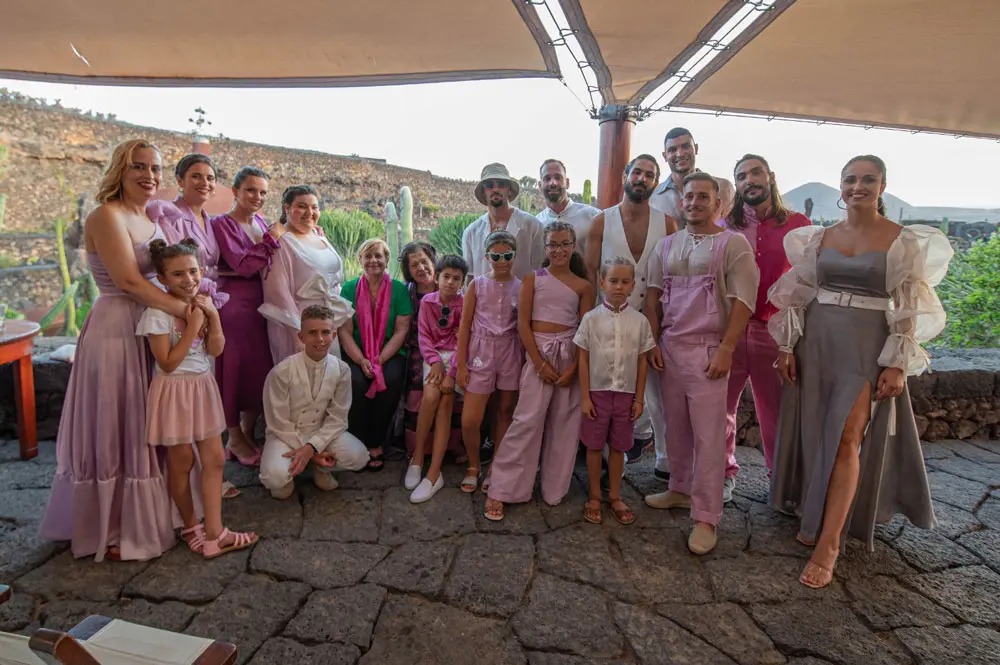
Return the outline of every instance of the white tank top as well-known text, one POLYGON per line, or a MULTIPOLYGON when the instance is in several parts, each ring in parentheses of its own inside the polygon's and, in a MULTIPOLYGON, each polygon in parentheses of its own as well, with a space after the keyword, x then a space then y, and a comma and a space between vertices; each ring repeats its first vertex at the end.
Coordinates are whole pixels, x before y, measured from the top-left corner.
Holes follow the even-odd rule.
POLYGON ((601 262, 620 256, 632 261, 635 266, 636 285, 629 299, 629 305, 642 313, 646 292, 646 277, 647 263, 658 241, 666 236, 665 214, 651 207, 646 241, 640 259, 635 261, 626 239, 620 207, 616 205, 603 211, 604 217, 601 262))

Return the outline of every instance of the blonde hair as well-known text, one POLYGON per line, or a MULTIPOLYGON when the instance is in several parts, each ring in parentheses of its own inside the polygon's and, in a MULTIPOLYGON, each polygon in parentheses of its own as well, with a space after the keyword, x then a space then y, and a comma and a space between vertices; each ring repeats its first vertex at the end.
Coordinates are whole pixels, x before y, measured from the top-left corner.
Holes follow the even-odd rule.
POLYGON ((365 241, 358 249, 357 254, 359 261, 363 261, 363 256, 373 248, 377 246, 381 247, 386 257, 387 264, 390 257, 390 251, 386 242, 381 238, 376 237, 365 241))
POLYGON ((122 198, 122 182, 126 171, 131 165, 135 151, 139 149, 154 149, 159 155, 160 151, 156 145, 144 139, 134 139, 121 143, 115 147, 110 161, 105 169, 96 198, 97 202, 102 205, 122 198))

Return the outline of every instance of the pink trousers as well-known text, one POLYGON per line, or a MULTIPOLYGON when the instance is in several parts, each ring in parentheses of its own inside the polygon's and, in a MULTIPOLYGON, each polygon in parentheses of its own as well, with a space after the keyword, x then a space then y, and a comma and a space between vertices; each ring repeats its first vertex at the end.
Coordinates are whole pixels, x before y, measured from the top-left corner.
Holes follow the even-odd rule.
POLYGON ((726 440, 725 399, 728 383, 726 378, 710 379, 704 373, 718 345, 690 343, 674 339, 660 345, 665 369, 660 373, 662 394, 666 418, 671 427, 666 446, 672 472, 668 489, 691 496, 692 505, 690 515, 693 520, 714 525, 719 523, 723 509, 723 485, 726 463, 726 440))
MULTIPOLYGON (((541 380, 532 362, 525 362, 521 375, 518 400, 512 423, 502 441, 491 468, 488 497, 507 503, 528 502, 531 498, 540 460, 541 496, 548 505, 556 505, 565 497, 570 487, 577 451, 581 420, 581 400, 578 382, 575 377, 568 387, 556 387, 541 380)), ((543 358, 560 373, 572 363, 575 357, 574 330, 558 333, 534 333, 535 341, 543 358)))
POLYGON ((727 445, 727 460, 726 477, 735 478, 740 468, 736 461, 735 456, 738 405, 748 379, 751 384, 755 410, 760 428, 763 452, 768 469, 772 469, 776 427, 779 414, 782 389, 782 379, 774 366, 779 354, 777 345, 769 333, 765 322, 751 319, 735 350, 728 384, 726 441, 727 445))

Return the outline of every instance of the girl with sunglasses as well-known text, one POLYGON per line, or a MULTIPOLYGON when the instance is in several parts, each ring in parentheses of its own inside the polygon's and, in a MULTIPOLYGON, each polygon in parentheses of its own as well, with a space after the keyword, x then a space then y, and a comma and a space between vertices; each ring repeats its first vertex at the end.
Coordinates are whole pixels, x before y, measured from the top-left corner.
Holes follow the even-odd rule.
POLYGON ((457 370, 455 355, 463 302, 461 290, 468 272, 468 266, 462 258, 454 255, 445 255, 438 262, 436 268, 438 290, 424 297, 418 316, 418 337, 420 352, 423 359, 423 394, 417 421, 417 437, 414 453, 404 479, 404 486, 411 491, 410 503, 420 503, 430 500, 444 485, 441 468, 448 444, 455 393, 455 377, 457 370), (421 476, 427 441, 434 426, 434 436, 430 468, 422 481, 421 476))
MULTIPOLYGON (((518 296, 521 280, 512 275, 517 246, 517 240, 508 231, 496 231, 486 238, 484 250, 490 269, 483 275, 475 277, 469 285, 464 296, 462 317, 458 335, 457 370, 458 385, 465 391, 462 418, 462 432, 468 458, 468 467, 460 488, 467 493, 474 492, 479 481, 480 461, 480 432, 486 407, 494 390, 499 392, 496 420, 493 438, 497 451, 512 420, 523 359, 523 352, 518 336, 518 296)), ((487 490, 490 482, 488 473, 482 484, 483 491, 487 490)))
POLYGON ((541 498, 549 505, 558 505, 568 492, 576 456, 582 415, 579 383, 575 378, 578 359, 574 336, 582 318, 595 304, 595 292, 582 259, 575 251, 576 239, 574 227, 566 221, 555 221, 545 227, 544 235, 546 258, 542 268, 524 278, 519 298, 519 333, 530 363, 525 363, 520 382, 521 395, 503 447, 496 452, 491 468, 493 481, 484 508, 484 516, 491 521, 501 521, 504 516, 504 502, 522 503, 531 500, 536 474, 541 466, 541 498))

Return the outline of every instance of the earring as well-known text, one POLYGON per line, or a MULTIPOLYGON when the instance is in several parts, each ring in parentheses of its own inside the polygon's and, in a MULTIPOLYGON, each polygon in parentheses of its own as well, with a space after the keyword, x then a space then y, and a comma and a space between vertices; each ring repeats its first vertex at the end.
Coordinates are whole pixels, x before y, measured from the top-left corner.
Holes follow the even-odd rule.
POLYGON ((846 203, 842 200, 844 199, 838 199, 837 202, 837 207, 842 210, 847 210, 847 208, 846 203), (843 207, 841 204, 844 203, 843 207))

